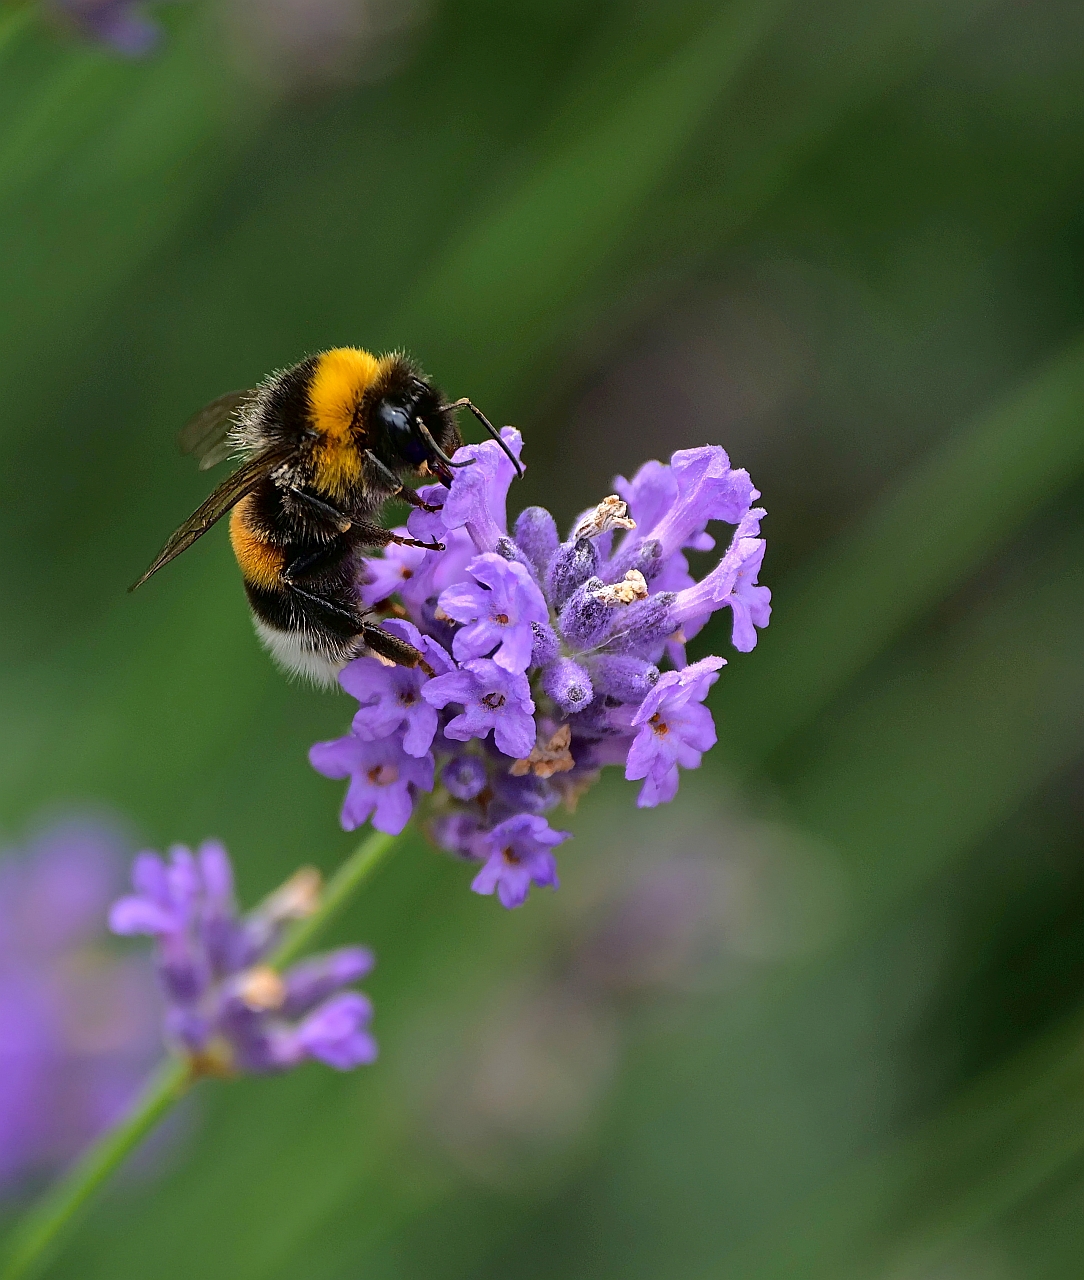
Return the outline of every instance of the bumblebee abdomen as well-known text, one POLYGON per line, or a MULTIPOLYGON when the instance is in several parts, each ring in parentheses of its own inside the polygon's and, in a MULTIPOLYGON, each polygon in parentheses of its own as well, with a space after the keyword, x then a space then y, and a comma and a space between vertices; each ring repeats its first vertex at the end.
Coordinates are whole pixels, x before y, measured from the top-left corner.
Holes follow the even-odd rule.
POLYGON ((256 494, 250 494, 235 506, 231 514, 230 525, 230 535, 232 547, 245 582, 264 589, 271 589, 280 585, 285 559, 284 548, 269 543, 264 533, 253 521, 252 517, 256 494))

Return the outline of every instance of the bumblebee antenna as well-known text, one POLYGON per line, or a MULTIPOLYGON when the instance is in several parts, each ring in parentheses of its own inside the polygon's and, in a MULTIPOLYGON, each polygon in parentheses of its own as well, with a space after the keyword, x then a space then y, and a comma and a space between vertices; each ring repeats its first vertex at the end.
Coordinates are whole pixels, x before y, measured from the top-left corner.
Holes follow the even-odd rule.
POLYGON ((459 463, 454 462, 440 447, 424 422, 420 417, 416 417, 415 421, 422 435, 440 461, 452 469, 461 469, 474 463, 477 459, 471 458, 459 463))
POLYGON ((464 408, 468 409, 479 421, 503 451, 512 463, 519 478, 524 474, 522 465, 512 452, 495 427, 481 411, 468 398, 464 397, 453 403, 441 407, 440 411, 453 410, 464 408))

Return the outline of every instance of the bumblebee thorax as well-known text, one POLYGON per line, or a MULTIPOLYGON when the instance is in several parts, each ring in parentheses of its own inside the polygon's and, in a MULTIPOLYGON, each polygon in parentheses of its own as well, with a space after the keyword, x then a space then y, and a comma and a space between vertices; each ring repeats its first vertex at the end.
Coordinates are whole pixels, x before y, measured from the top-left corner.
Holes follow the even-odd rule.
POLYGON ((357 434, 362 402, 367 392, 384 377, 389 357, 377 358, 365 350, 347 347, 332 349, 316 357, 306 392, 307 419, 314 434, 312 449, 312 480, 317 489, 332 495, 342 496, 361 479, 362 461, 357 434))

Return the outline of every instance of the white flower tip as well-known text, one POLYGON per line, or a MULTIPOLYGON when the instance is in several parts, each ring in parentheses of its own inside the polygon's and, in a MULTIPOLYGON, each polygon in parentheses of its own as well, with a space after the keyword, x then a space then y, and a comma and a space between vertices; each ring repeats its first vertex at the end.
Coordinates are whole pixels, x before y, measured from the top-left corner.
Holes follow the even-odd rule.
POLYGON ((571 740, 571 726, 565 723, 557 729, 547 743, 535 745, 528 758, 516 760, 509 771, 512 776, 519 777, 532 773, 541 778, 547 779, 558 773, 569 772, 574 766, 574 761, 569 749, 571 740))
POLYGON ((322 875, 315 867, 302 867, 268 897, 259 909, 262 915, 276 923, 310 916, 315 912, 319 904, 322 882, 322 875))
POLYGON ((597 537, 603 533, 615 529, 631 530, 636 527, 635 521, 628 517, 626 503, 617 495, 610 495, 598 504, 596 508, 585 516, 576 527, 573 534, 573 540, 597 537))
POLYGON ((254 1012, 280 1009, 286 1000, 286 987, 281 977, 270 965, 256 965, 241 975, 238 982, 237 993, 246 1006, 254 1012))
POLYGON ((596 599, 607 605, 627 605, 646 598, 648 594, 648 585, 642 573, 637 569, 627 571, 623 580, 605 587, 594 593, 596 599))

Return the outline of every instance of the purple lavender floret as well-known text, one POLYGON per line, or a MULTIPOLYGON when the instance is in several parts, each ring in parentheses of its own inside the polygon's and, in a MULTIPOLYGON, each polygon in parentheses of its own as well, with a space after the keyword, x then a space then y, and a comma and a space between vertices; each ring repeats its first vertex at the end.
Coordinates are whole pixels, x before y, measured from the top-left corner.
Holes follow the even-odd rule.
POLYGON ((160 42, 162 30, 144 11, 145 6, 137 0, 51 0, 52 8, 83 35, 96 42, 108 45, 118 52, 129 57, 141 57, 151 52, 160 42))
MULTIPOLYGON (((516 468, 494 440, 460 449, 448 484, 427 485, 418 493, 433 510, 413 509, 406 526, 411 537, 444 543, 445 551, 390 547, 366 563, 362 601, 408 617, 383 624, 425 651, 435 675, 390 670, 368 655, 347 666, 341 681, 361 702, 351 736, 313 749, 313 764, 332 776, 351 776, 344 825, 376 811, 375 825, 397 830, 438 781, 428 807, 428 833, 446 851, 483 865, 472 887, 511 906, 523 903, 532 884, 557 884, 553 848, 568 837, 549 828, 545 815, 563 801, 570 809, 606 765, 622 765, 627 778, 641 782, 637 804, 647 808, 674 798, 682 769, 696 768, 717 737, 705 698, 724 661, 712 656, 689 665, 685 649, 715 613, 730 609, 733 647, 748 653, 770 619, 770 590, 758 582, 764 555, 758 490, 718 445, 677 451, 668 464, 649 461, 630 479, 617 478, 615 493, 578 518, 563 541, 551 514, 539 506, 523 510, 510 530, 505 503, 516 468), (372 781, 378 761, 371 739, 379 739, 387 756, 423 755, 434 767, 406 783, 394 764, 395 783, 372 781), (685 553, 713 551, 720 524, 732 526, 717 563, 697 582, 685 553), (377 807, 377 786, 399 786, 394 824, 377 807), (425 718, 419 699, 438 719, 425 718)), ((518 432, 506 426, 501 438, 518 459, 523 444, 518 432)))
POLYGON ((446 589, 440 596, 440 607, 453 621, 461 624, 455 634, 453 653, 457 661, 490 656, 497 665, 510 672, 523 673, 530 665, 534 640, 532 623, 544 624, 549 622, 548 607, 539 587, 523 564, 507 561, 495 553, 487 553, 474 558, 466 567, 472 581, 446 589))
POLYGON ((679 782, 678 767, 698 768, 703 754, 716 743, 716 732, 711 714, 702 703, 725 661, 718 657, 709 657, 680 671, 663 674, 633 716, 632 727, 638 731, 628 752, 625 777, 630 780, 645 780, 637 802, 639 807, 651 807, 670 801, 677 793, 679 782))
POLYGON ((247 915, 239 915, 234 901, 232 868, 223 845, 207 840, 195 854, 183 846, 174 846, 167 861, 151 851, 137 855, 132 872, 133 894, 116 900, 109 914, 110 929, 121 935, 146 934, 156 939, 160 984, 166 997, 165 1029, 168 1042, 200 1071, 264 1073, 283 1071, 311 1058, 343 1071, 375 1060, 377 1049, 369 1028, 373 1008, 366 996, 343 989, 370 972, 374 957, 365 947, 347 947, 297 963, 280 975, 267 961, 289 921, 309 915, 318 902, 319 875, 304 868, 247 915))
MULTIPOLYGON (((340 675, 340 685, 361 703, 352 723, 352 734, 368 741, 383 739, 397 730, 402 730, 402 746, 407 755, 418 758, 427 757, 437 730, 437 713, 422 696, 421 689, 426 676, 420 667, 412 668, 357 659, 346 666, 340 675)), ((386 622, 385 629, 418 649, 437 674, 451 670, 453 665, 446 651, 431 637, 422 635, 412 623, 397 619, 386 622)))
POLYGON ((530 754, 535 740, 534 704, 526 675, 506 670, 490 658, 468 659, 457 670, 427 681, 423 688, 423 697, 436 708, 443 708, 453 703, 464 708, 444 726, 444 738, 462 742, 486 737, 492 729, 497 750, 514 760, 530 754))
POLYGON ((517 814, 496 826, 478 842, 486 860, 470 886, 474 892, 485 895, 496 892, 503 906, 510 909, 520 906, 526 901, 531 885, 558 887, 557 867, 552 848, 569 839, 569 833, 553 831, 544 818, 527 814, 517 814))
POLYGON ((405 750, 405 735, 390 734, 377 740, 364 739, 352 733, 340 739, 315 744, 310 750, 309 757, 314 769, 330 778, 350 780, 341 815, 343 829, 354 830, 370 819, 375 828, 389 834, 399 834, 411 818, 418 790, 431 791, 433 786, 434 762, 432 753, 428 751, 420 759, 405 750))
POLYGON ((121 879, 127 850, 117 830, 101 820, 79 820, 53 824, 24 847, 0 849, 0 1197, 15 1193, 65 1163, 120 1115, 137 1092, 156 1054, 157 1036, 153 971, 142 956, 119 956, 105 946, 105 913, 121 879))

